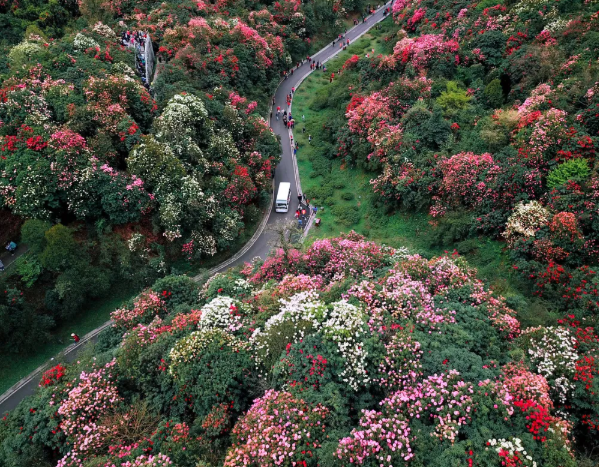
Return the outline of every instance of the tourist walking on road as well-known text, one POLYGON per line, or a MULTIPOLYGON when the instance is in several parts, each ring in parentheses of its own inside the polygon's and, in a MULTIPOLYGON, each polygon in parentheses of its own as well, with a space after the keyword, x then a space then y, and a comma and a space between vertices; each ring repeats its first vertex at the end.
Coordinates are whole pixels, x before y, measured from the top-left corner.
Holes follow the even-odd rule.
POLYGON ((10 241, 5 248, 10 252, 13 257, 14 255, 14 251, 16 250, 17 246, 16 242, 10 241))
POLYGON ((72 333, 71 336, 76 344, 77 343, 80 341, 80 337, 75 333, 72 333))
POLYGON ((4 272, 5 268, 5 267, 2 261, 0 259, 0 272, 4 272))

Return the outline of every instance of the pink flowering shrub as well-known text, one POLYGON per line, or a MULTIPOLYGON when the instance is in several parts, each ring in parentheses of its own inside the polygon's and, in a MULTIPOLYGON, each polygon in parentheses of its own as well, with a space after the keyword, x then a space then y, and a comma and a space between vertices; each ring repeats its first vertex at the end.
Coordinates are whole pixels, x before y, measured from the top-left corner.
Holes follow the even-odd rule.
MULTIPOLYGON (((448 159, 442 159, 438 165, 442 178, 438 193, 437 203, 442 205, 455 207, 476 205, 488 196, 489 189, 488 184, 494 182, 496 174, 500 169, 489 153, 478 155, 471 153, 459 153, 448 159)), ((431 210, 431 214, 435 218, 435 213, 446 210, 435 205, 431 210)))
POLYGON ((61 402, 58 412, 63 418, 61 427, 71 444, 71 450, 58 462, 58 467, 80 466, 85 458, 98 452, 104 444, 104 439, 109 433, 107 427, 98 424, 99 419, 104 415, 117 408, 122 399, 119 395, 115 383, 114 368, 117 361, 114 360, 103 367, 88 373, 83 371, 79 377, 79 384, 69 391, 67 399, 61 402))
MULTIPOLYGON (((424 70, 430 63, 441 55, 455 53, 459 48, 458 42, 452 39, 447 41, 443 35, 428 34, 419 36, 415 38, 405 38, 399 41, 394 48, 394 54, 397 60, 403 63, 410 63, 418 70, 424 70)), ((421 10, 418 10, 411 19, 411 27, 418 23, 424 14, 421 10)))
POLYGON ((281 280, 287 273, 305 271, 313 274, 317 272, 325 278, 337 278, 347 276, 367 275, 375 269, 382 265, 389 251, 373 242, 368 242, 361 236, 353 232, 334 239, 328 239, 318 240, 303 254, 296 250, 285 252, 281 250, 266 260, 259 270, 252 274, 248 269, 247 273, 251 282, 258 282, 267 279, 274 279, 281 280))
POLYGON ((161 297, 152 290, 147 290, 141 294, 135 299, 131 308, 124 308, 118 309, 111 313, 111 318, 115 321, 115 326, 131 329, 139 323, 146 323, 151 321, 156 317, 166 312, 165 304, 161 297))
POLYGON ((256 399, 246 415, 241 418, 233 429, 233 446, 226 456, 224 467, 242 466, 261 467, 284 465, 286 461, 301 467, 316 466, 316 451, 325 439, 327 417, 330 410, 320 405, 312 406, 300 399, 296 399, 290 393, 268 390, 262 398, 256 399))
POLYGON ((414 439, 407 420, 417 418, 426 424, 431 423, 435 425, 434 436, 455 440, 460 426, 468 422, 472 408, 472 400, 471 396, 474 392, 472 386, 461 382, 458 373, 452 370, 447 375, 433 376, 416 385, 397 392, 381 402, 381 412, 371 411, 364 411, 360 423, 361 429, 353 430, 351 436, 340 440, 336 455, 346 462, 362 465, 373 459, 378 464, 389 467, 401 462, 406 462, 414 457, 411 445, 414 439))

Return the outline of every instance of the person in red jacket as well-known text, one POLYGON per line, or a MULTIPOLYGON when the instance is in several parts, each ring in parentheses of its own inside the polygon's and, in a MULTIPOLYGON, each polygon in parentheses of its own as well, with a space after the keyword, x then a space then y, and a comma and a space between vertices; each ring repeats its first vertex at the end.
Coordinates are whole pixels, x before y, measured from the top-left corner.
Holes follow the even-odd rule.
POLYGON ((72 332, 71 336, 76 344, 77 343, 80 341, 80 337, 77 334, 73 333, 72 332))

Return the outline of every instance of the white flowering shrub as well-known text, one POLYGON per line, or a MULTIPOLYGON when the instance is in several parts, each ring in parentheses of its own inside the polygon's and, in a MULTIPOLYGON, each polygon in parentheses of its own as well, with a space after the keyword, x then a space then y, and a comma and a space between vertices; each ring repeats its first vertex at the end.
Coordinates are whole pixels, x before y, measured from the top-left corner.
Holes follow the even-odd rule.
POLYGON ((36 54, 42 51, 42 47, 34 42, 24 41, 19 44, 15 45, 9 52, 9 60, 13 63, 18 63, 26 61, 36 54))
POLYGON ((90 48, 96 48, 100 46, 95 40, 80 33, 75 36, 73 43, 75 50, 80 51, 78 52, 84 51, 90 48))
POLYGON ((113 64, 112 68, 112 72, 116 74, 117 73, 119 73, 127 76, 134 77, 135 73, 133 69, 128 65, 122 62, 117 62, 113 64))
POLYGON ((203 330, 217 328, 229 332, 234 332, 238 330, 243 326, 241 312, 242 305, 238 300, 225 296, 218 296, 201 308, 202 312, 198 327, 203 330))
POLYGON ((208 115, 203 102, 197 97, 190 94, 183 95, 179 93, 170 99, 161 115, 156 122, 159 137, 164 136, 177 137, 189 134, 193 127, 204 122, 208 115))
POLYGON ((318 299, 318 295, 313 289, 292 296, 288 300, 280 299, 281 307, 279 313, 273 316, 267 321, 262 329, 256 329, 250 340, 256 349, 256 357, 259 363, 271 362, 277 358, 288 342, 299 342, 307 332, 320 332, 325 339, 335 343, 341 356, 345 361, 345 368, 339 377, 356 391, 360 385, 367 383, 370 379, 366 370, 366 361, 367 353, 361 344, 363 334, 364 316, 360 309, 344 300, 332 304, 326 305, 318 299))
POLYGON ((178 373, 178 367, 198 359, 204 349, 212 342, 216 340, 223 345, 239 351, 244 347, 243 343, 230 334, 220 329, 204 329, 199 331, 195 331, 177 341, 169 353, 170 360, 169 373, 176 377, 178 373))
POLYGON ((554 396, 560 402, 565 403, 575 387, 572 381, 576 372, 576 363, 580 357, 575 349, 576 339, 567 328, 559 327, 547 327, 545 328, 532 328, 524 331, 523 337, 527 350, 528 357, 534 370, 546 378, 554 396))
POLYGON ((517 204, 507 222, 505 231, 503 235, 511 247, 518 239, 523 238, 534 237, 537 231, 548 223, 550 219, 550 212, 537 201, 532 201, 528 203, 521 202, 517 204))
POLYGON ((115 33, 111 28, 100 21, 95 24, 92 31, 102 36, 112 40, 116 39, 116 35, 115 33))

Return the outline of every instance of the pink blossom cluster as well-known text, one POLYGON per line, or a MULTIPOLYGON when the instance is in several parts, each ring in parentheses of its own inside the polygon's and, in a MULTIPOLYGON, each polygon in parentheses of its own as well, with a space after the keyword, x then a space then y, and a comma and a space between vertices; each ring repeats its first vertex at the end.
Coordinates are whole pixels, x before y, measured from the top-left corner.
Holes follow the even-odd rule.
POLYGON ((317 240, 303 253, 293 249, 286 252, 279 248, 274 256, 268 258, 256 273, 252 275, 251 270, 246 268, 246 274, 250 275, 250 282, 260 282, 270 279, 281 280, 285 275, 297 273, 301 270, 308 271, 311 275, 319 274, 325 279, 334 279, 347 276, 358 277, 371 275, 393 253, 392 249, 379 246, 374 242, 365 241, 364 237, 352 231, 337 238, 317 240))
POLYGON ((360 423, 361 429, 354 429, 349 437, 341 439, 336 453, 339 458, 349 463, 364 464, 372 460, 378 465, 389 467, 408 461, 414 456, 410 444, 414 439, 407 421, 415 418, 435 425, 435 430, 431 435, 454 442, 461 427, 467 424, 473 413, 472 395, 474 391, 472 384, 461 381, 458 371, 452 370, 448 374, 430 376, 422 382, 396 392, 380 403, 381 411, 364 411, 360 423))
POLYGON ((502 376, 503 384, 514 400, 533 400, 548 410, 553 409, 553 403, 550 396, 550 387, 545 377, 540 374, 531 372, 523 362, 517 363, 509 363, 502 368, 502 376))
POLYGON ((350 436, 341 439, 335 454, 347 465, 351 464, 362 465, 373 460, 381 467, 391 467, 410 461, 414 456, 410 445, 414 440, 408 422, 400 412, 385 414, 372 410, 364 410, 359 423, 361 427, 352 430, 350 436))
POLYGON ((296 275, 289 274, 289 275, 284 276, 277 286, 277 293, 286 296, 293 295, 299 292, 310 290, 321 290, 325 284, 323 277, 319 274, 313 275, 300 274, 296 275))
MULTIPOLYGON (((441 159, 438 164, 442 177, 435 203, 453 207, 477 205, 489 196, 490 189, 488 185, 493 183, 500 170, 499 166, 495 163, 491 154, 487 153, 479 155, 469 152, 461 152, 447 159, 441 159)), ((431 210, 431 215, 444 210, 434 206, 431 210)))
POLYGON ((153 320, 155 316, 166 312, 165 304, 161 297, 154 291, 148 289, 137 297, 134 302, 132 308, 127 307, 118 309, 111 313, 111 319, 115 322, 115 326, 130 329, 141 322, 147 322, 153 320))
POLYGON ((292 466, 316 466, 316 451, 325 439, 326 422, 329 410, 320 404, 312 406, 300 399, 296 399, 290 393, 268 390, 262 398, 256 399, 246 415, 239 419, 233 430, 234 443, 226 457, 223 467, 251 466, 270 467, 287 465, 292 466))
POLYGON ((383 413, 391 413, 402 412, 410 419, 415 418, 432 421, 435 425, 434 435, 441 439, 455 440, 461 427, 467 424, 472 414, 472 397, 474 393, 473 384, 462 381, 459 374, 456 370, 450 370, 447 374, 429 376, 424 381, 406 389, 397 392, 381 402, 383 413))
POLYGON ((105 436, 109 434, 109 428, 98 424, 99 418, 114 409, 120 404, 121 400, 116 387, 113 371, 117 360, 113 360, 103 367, 89 373, 81 372, 78 385, 69 391, 67 399, 61 402, 58 412, 63 418, 61 427, 68 438, 72 447, 70 451, 58 462, 57 467, 68 467, 75 466, 80 467, 84 458, 98 450, 104 445, 105 436))
POLYGON ((392 337, 390 342, 385 345, 385 355, 378 368, 381 376, 377 383, 386 389, 394 391, 403 389, 415 383, 423 375, 422 368, 420 361, 423 353, 419 342, 412 338, 412 334, 407 332, 398 332, 392 337))
POLYGON ((410 63, 418 70, 425 70, 431 61, 446 53, 454 53, 458 51, 459 45, 455 39, 445 40, 444 34, 426 34, 413 38, 405 37, 396 44, 394 48, 394 56, 403 63, 410 63))
POLYGON ((158 455, 142 455, 138 456, 135 460, 117 464, 110 462, 106 463, 103 467, 164 467, 169 466, 173 464, 169 457, 161 453, 156 454, 158 455))

